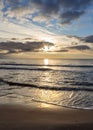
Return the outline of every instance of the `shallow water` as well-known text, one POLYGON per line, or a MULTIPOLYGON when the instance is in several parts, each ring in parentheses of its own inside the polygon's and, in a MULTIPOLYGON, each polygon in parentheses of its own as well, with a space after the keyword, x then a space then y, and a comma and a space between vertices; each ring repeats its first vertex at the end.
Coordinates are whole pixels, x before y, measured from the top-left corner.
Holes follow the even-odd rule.
POLYGON ((25 60, 11 59, 1 59, 0 62, 0 103, 20 103, 24 104, 29 105, 33 102, 44 102, 47 104, 53 104, 68 107, 80 108, 87 109, 93 109, 93 60, 50 60, 46 59, 42 60, 31 60, 23 59, 25 60))

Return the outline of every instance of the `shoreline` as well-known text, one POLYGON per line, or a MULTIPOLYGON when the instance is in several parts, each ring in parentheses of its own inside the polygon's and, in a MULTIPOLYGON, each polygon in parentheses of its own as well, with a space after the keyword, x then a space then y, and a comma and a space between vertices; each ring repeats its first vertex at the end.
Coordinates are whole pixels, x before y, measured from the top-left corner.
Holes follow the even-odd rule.
POLYGON ((52 105, 50 105, 51 109, 47 107, 48 108, 38 107, 25 106, 19 105, 10 105, 6 104, 8 105, 0 105, 0 130, 44 130, 79 130, 85 129, 83 130, 93 130, 93 110, 86 110, 70 108, 66 108, 52 105))

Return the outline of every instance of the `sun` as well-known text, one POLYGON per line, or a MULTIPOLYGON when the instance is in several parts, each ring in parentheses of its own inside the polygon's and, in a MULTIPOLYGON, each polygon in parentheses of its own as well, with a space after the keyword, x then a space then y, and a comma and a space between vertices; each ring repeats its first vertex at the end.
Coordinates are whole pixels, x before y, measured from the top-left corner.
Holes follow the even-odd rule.
POLYGON ((48 46, 44 46, 44 49, 43 49, 46 53, 49 49, 49 47, 48 46))
POLYGON ((56 47, 48 45, 44 45, 42 49, 43 52, 52 52, 56 49, 54 48, 56 47))

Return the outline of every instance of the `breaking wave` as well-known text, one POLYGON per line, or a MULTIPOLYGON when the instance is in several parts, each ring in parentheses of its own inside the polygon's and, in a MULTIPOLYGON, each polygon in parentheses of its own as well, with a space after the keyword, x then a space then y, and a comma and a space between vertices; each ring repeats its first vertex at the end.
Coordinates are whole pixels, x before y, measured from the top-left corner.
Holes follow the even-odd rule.
MULTIPOLYGON (((85 88, 81 87, 83 88, 79 87, 57 87, 43 86, 37 86, 39 85, 25 83, 13 82, 2 79, 0 79, 0 82, 7 84, 10 86, 14 86, 27 87, 33 88, 46 90, 59 91, 82 91, 93 92, 93 88, 85 88)), ((77 83, 77 85, 83 85, 89 86, 93 86, 93 83, 90 83, 87 82, 83 83, 77 83)), ((75 84, 76 85, 74 82, 73 84, 70 85, 74 85, 75 84)))
POLYGON ((4 66, 0 67, 1 71, 2 69, 7 70, 32 70, 45 71, 50 71, 54 69, 46 68, 28 68, 16 67, 2 67, 4 66))
POLYGON ((89 67, 93 67, 92 63, 91 65, 70 65, 72 64, 68 65, 70 64, 64 65, 52 65, 48 64, 50 65, 38 64, 23 64, 9 63, 0 63, 1 67, 0 65, 0 68, 2 68, 2 66, 43 66, 56 67, 78 67, 76 68, 81 67, 79 68, 85 67, 85 68, 89 67))

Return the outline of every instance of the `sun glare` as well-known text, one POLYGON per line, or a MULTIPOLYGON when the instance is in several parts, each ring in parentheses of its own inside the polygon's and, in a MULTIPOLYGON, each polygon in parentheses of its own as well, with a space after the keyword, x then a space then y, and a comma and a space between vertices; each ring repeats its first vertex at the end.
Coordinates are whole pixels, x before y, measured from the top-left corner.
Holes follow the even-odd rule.
POLYGON ((44 46, 44 50, 46 53, 49 49, 48 46, 44 46))

